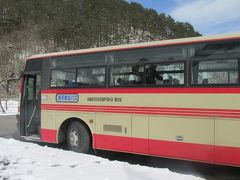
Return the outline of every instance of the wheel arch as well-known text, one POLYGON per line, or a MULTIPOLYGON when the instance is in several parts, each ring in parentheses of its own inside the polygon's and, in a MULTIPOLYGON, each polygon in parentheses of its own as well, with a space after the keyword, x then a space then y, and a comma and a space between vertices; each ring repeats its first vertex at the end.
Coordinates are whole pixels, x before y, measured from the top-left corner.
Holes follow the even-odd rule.
POLYGON ((70 124, 70 123, 75 121, 81 123, 87 130, 89 134, 90 140, 90 148, 93 148, 93 135, 90 128, 89 127, 86 122, 79 118, 75 117, 71 117, 71 118, 66 119, 60 126, 58 130, 58 137, 57 135, 58 141, 59 143, 66 142, 67 137, 67 133, 68 127, 70 124))

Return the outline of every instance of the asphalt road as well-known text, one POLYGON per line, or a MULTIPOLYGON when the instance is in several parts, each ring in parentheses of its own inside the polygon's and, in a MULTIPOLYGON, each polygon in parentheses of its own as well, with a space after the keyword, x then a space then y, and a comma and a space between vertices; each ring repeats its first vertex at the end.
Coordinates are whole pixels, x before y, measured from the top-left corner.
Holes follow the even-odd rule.
POLYGON ((16 116, 0 116, 0 137, 10 138, 19 139, 19 137, 17 133, 16 122, 16 116))
MULTIPOLYGON (((125 161, 131 164, 138 164, 151 167, 164 168, 168 168, 170 171, 182 174, 187 174, 196 176, 204 178, 210 180, 240 180, 240 168, 229 167, 223 166, 212 165, 201 163, 192 162, 177 160, 161 158, 151 157, 142 156, 123 153, 118 153, 103 151, 97 151, 98 156, 99 156, 113 160, 125 161)), ((23 140, 17 135, 16 122, 16 116, 0 116, 0 137, 13 138, 19 140, 23 140)), ((57 148, 63 148, 65 147, 59 146, 54 145, 46 144, 52 147, 57 148)))

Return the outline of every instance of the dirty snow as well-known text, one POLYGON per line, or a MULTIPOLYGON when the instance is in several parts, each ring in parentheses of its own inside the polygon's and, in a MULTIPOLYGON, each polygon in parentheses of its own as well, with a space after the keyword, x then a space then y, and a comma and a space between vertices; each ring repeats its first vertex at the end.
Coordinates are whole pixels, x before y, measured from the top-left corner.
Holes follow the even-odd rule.
POLYGON ((6 179, 29 180, 33 180, 55 179, 59 180, 66 179, 73 179, 80 180, 78 179, 95 180, 155 180, 200 180, 200 178, 189 175, 183 175, 172 172, 167 169, 154 168, 137 165, 132 165, 126 162, 114 161, 91 155, 81 154, 59 149, 51 148, 46 146, 42 146, 32 143, 21 142, 16 140, 0 138, 0 180, 6 179))

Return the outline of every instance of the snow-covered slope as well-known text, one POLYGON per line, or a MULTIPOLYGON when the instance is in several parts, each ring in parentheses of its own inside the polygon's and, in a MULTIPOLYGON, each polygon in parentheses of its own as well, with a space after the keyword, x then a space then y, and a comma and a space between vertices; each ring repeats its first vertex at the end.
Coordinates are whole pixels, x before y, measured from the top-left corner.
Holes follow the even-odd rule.
POLYGON ((46 147, 31 143, 22 142, 11 139, 0 138, 0 180, 4 179, 31 180, 55 179, 56 180, 66 179, 101 180, 149 180, 153 179, 160 180, 199 180, 200 178, 189 175, 185 175, 174 173, 166 169, 154 168, 137 165, 131 165, 125 162, 113 161, 91 155, 81 154, 63 150, 46 147))

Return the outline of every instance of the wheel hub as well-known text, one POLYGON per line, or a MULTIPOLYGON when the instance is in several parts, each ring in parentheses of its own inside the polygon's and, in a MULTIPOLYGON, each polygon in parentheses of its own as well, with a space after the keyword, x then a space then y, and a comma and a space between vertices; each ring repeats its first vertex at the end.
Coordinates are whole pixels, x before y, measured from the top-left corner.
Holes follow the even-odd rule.
POLYGON ((78 139, 78 135, 77 131, 73 130, 71 130, 70 135, 70 142, 71 146, 77 147, 79 143, 78 139))

